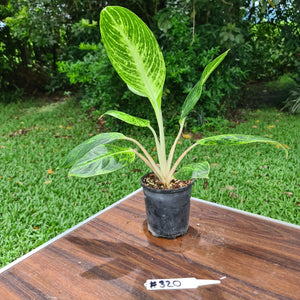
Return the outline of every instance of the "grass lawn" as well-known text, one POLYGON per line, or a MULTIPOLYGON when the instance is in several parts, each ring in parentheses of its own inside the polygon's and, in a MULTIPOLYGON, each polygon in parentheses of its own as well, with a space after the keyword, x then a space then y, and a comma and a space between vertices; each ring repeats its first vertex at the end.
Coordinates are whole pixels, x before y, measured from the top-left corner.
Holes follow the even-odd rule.
MULTIPOLYGON (((67 170, 58 170, 62 158, 75 146, 98 132, 96 124, 71 101, 49 103, 45 100, 0 104, 0 268, 116 201, 139 188, 141 176, 150 170, 137 158, 136 163, 117 172, 103 176, 85 179, 67 178, 67 170)), ((272 145, 262 144, 231 147, 226 146, 218 147, 211 146, 194 148, 185 161, 207 159, 212 166, 209 180, 198 180, 193 187, 193 196, 210 201, 300 225, 299 211, 300 207, 300 169, 300 147, 299 140, 300 118, 270 109, 259 111, 247 111, 248 121, 237 125, 235 128, 226 127, 218 129, 218 134, 231 133, 252 134, 271 137, 289 147, 289 158, 285 159, 285 152, 272 145)), ((141 134, 139 139, 150 149, 155 148, 152 139, 141 134)), ((179 152, 192 143, 191 139, 183 139, 178 146, 179 152)), ((205 136, 216 134, 211 132, 204 132, 205 136)), ((168 138, 169 146, 173 138, 168 138)))

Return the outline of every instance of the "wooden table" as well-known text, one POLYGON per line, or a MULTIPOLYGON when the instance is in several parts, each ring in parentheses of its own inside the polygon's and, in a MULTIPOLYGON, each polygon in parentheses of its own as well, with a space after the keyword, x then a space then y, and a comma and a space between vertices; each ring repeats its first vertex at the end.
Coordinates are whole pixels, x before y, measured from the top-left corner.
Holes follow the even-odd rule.
POLYGON ((152 237, 147 230, 142 190, 139 190, 47 243, 0 270, 0 300, 23 299, 144 299, 238 299, 300 299, 300 227, 247 213, 196 199, 192 199, 190 226, 187 234, 175 240, 169 240, 152 237), (195 289, 154 291, 147 291, 144 284, 147 279, 195 277, 199 279, 217 279, 227 276, 217 285, 206 286, 195 289))

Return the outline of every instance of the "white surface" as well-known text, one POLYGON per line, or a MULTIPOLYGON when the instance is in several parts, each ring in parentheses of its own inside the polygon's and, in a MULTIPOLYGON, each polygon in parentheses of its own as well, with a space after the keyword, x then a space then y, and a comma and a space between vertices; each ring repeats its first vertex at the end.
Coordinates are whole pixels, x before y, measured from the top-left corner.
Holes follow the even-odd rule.
POLYGON ((197 279, 193 277, 189 278, 183 278, 161 279, 149 279, 145 282, 144 286, 149 290, 160 290, 181 289, 193 289, 197 288, 201 286, 205 286, 210 285, 219 284, 222 282, 219 280, 197 279))

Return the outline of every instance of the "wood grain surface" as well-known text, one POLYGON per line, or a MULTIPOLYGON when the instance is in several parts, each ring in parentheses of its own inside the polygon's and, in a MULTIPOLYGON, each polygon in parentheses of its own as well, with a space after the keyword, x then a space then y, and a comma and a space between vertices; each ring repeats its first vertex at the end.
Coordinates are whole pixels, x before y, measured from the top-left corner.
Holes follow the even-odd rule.
POLYGON ((137 193, 96 217, 87 223, 72 231, 1 273, 0 278, 0 300, 23 299, 165 299, 265 299, 300 299, 300 229, 271 221, 193 200, 191 204, 190 226, 187 234, 175 240, 169 240, 151 237, 146 225, 144 203, 142 192, 137 193), (195 289, 154 291, 147 291, 144 285, 146 279, 195 277, 199 279, 212 279, 217 280, 225 276, 219 284, 195 289))

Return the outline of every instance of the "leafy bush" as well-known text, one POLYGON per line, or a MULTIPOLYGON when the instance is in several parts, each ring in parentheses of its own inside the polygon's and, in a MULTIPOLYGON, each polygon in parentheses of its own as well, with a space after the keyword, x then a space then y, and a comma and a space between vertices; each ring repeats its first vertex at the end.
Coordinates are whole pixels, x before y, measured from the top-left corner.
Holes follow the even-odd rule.
POLYGON ((298 77, 293 80, 291 77, 290 80, 292 80, 294 83, 294 85, 290 90, 288 98, 284 101, 284 105, 282 109, 283 110, 288 110, 291 114, 295 114, 300 113, 300 64, 298 64, 298 77))
POLYGON ((97 108, 101 107, 103 110, 113 108, 115 108, 115 98, 119 99, 122 95, 124 90, 118 81, 116 73, 110 66, 111 66, 103 46, 99 41, 100 35, 97 22, 85 19, 81 19, 80 21, 72 25, 70 36, 70 40, 72 41, 66 51, 67 55, 64 55, 64 60, 62 60, 57 63, 59 72, 67 75, 71 84, 77 86, 81 92, 81 103, 84 109, 88 110, 92 108, 97 108))
MULTIPOLYGON (((160 31, 159 42, 162 48, 167 67, 166 84, 165 91, 168 95, 172 90, 171 100, 173 105, 180 107, 188 93, 206 65, 223 50, 216 46, 215 39, 217 33, 214 27, 208 24, 201 26, 193 33, 191 21, 190 17, 183 12, 165 9, 159 12, 156 17, 160 31)), ((231 59, 217 70, 220 75, 210 79, 207 83, 199 103, 195 109, 199 113, 204 112, 205 115, 216 116, 221 114, 226 110, 227 106, 231 107, 236 105, 238 97, 233 97, 246 77, 246 72, 242 70, 240 66, 236 64, 234 59, 231 59), (229 99, 231 99, 227 105, 224 101, 229 99)), ((229 56, 236 55, 232 51, 229 56)), ((167 98, 170 99, 170 94, 167 98)))
POLYGON ((285 106, 282 108, 289 110, 289 112, 293 114, 298 113, 300 113, 300 85, 297 86, 297 87, 292 90, 291 91, 289 96, 286 100, 285 102, 285 106))
MULTIPOLYGON (((0 85, 1 91, 7 90, 10 84, 9 77, 15 68, 16 63, 15 54, 15 41, 11 38, 10 33, 10 29, 4 21, 0 21, 0 85)), ((9 9, 3 8, 0 4, 0 20, 5 19, 3 18, 9 14, 9 9)))
POLYGON ((58 68, 60 72, 67 74, 71 84, 78 84, 83 90, 81 101, 82 107, 88 110, 93 107, 101 107, 103 109, 115 108, 116 97, 118 100, 122 95, 122 89, 116 75, 115 71, 112 70, 106 54, 102 45, 102 44, 95 45, 81 44, 80 47, 86 53, 81 60, 74 61, 62 61, 58 63, 58 68))
POLYGON ((260 23, 262 24, 257 24, 252 27, 250 33, 252 44, 252 57, 251 61, 252 65, 251 71, 252 69, 251 77, 256 80, 259 79, 265 79, 269 80, 279 76, 291 69, 295 68, 296 57, 293 50, 286 46, 286 39, 282 35, 282 28, 289 25, 287 24, 278 24, 260 23))

